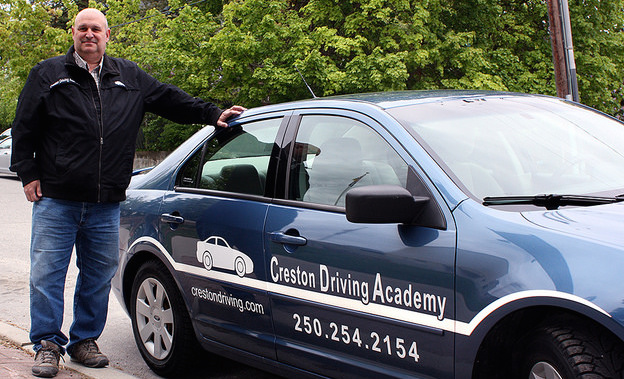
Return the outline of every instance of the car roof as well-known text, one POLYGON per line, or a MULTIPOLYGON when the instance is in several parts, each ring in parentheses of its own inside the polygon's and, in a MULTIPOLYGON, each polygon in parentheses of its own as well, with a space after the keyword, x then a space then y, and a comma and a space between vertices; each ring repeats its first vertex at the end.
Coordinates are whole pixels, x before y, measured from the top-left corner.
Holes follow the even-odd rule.
POLYGON ((546 97, 550 96, 517 93, 500 91, 474 90, 424 90, 420 91, 400 91, 365 93, 342 95, 308 99, 258 107, 247 110, 243 116, 252 116, 258 114, 283 111, 295 109, 318 108, 344 108, 373 106, 377 108, 387 109, 418 104, 445 101, 460 100, 464 100, 472 98, 495 97, 529 97, 533 96, 546 97))
POLYGON ((366 93, 346 95, 341 95, 323 98, 327 100, 358 102, 365 102, 373 104, 385 109, 401 106, 449 100, 458 100, 477 97, 500 96, 526 96, 521 94, 516 94, 508 92, 477 90, 423 90, 419 91, 404 91, 386 92, 366 93))

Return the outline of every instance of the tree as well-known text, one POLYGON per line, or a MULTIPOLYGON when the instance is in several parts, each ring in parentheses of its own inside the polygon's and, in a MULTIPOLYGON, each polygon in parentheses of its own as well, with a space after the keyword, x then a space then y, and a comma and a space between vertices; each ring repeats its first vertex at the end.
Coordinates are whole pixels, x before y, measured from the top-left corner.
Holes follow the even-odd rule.
POLYGON ((424 82, 436 85, 430 80, 420 81, 435 63, 439 40, 434 30, 439 24, 432 11, 443 7, 436 1, 429 1, 428 11, 422 5, 412 5, 407 1, 352 0, 342 1, 329 0, 291 1, 269 0, 230 1, 223 9, 224 25, 210 41, 210 62, 219 62, 221 79, 212 90, 214 98, 235 94, 237 102, 253 105, 278 102, 310 96, 295 68, 299 68, 317 94, 328 95, 351 92, 397 90, 409 88, 410 84, 425 87, 424 82))
POLYGON ((38 0, 28 2, 21 0, 6 0, 0 3, 0 126, 2 130, 9 128, 14 116, 18 96, 31 68, 38 62, 49 57, 57 55, 65 50, 71 40, 66 30, 55 27, 63 17, 63 8, 56 4, 38 0))
POLYGON ((571 21, 579 87, 580 101, 591 106, 599 109, 609 114, 621 116, 624 99, 624 92, 622 85, 624 78, 624 2, 620 0, 605 1, 595 0, 576 0, 570 4, 571 21))
MULTIPOLYGON (((556 95, 553 72, 552 54, 549 39, 547 6, 545 0, 499 0, 494 2, 482 0, 456 0, 452 7, 456 12, 444 21, 454 30, 459 32, 474 33, 473 45, 485 52, 486 65, 477 70, 466 71, 466 77, 483 72, 499 77, 506 90, 556 95)), ((621 89, 624 78, 623 32, 624 4, 622 0, 605 1, 595 0, 576 0, 569 3, 581 102, 613 115, 619 114, 623 94, 621 89)), ((455 87, 462 85, 454 82, 450 86, 455 87)))
MULTIPOLYGON (((322 96, 355 92, 447 88, 504 90, 556 95, 546 0, 245 0, 185 2, 180 0, 104 0, 90 4, 105 10, 113 32, 107 51, 111 55, 130 59, 160 80, 177 85, 193 95, 212 101, 223 107, 236 103, 247 107, 311 97, 296 69, 301 72, 317 95, 322 96)), ((4 6, 0 8, 0 50, 1 124, 9 125, 18 93, 31 67, 39 60, 65 52, 71 41, 68 31, 60 26, 78 12, 78 5, 71 0, 47 0, 1 0, 4 6)), ((624 42, 624 0, 569 0, 581 102, 618 116, 624 97, 624 42)), ((148 149, 171 149, 200 126, 180 126, 148 115, 145 121, 146 141, 148 149)))
POLYGON ((470 88, 552 93, 552 63, 548 38, 546 6, 543 1, 497 1, 469 0, 465 1, 347 0, 272 1, 241 0, 228 3, 223 9, 224 25, 210 41, 213 54, 209 62, 220 62, 221 79, 211 92, 218 99, 235 93, 238 102, 253 105, 276 102, 309 96, 295 69, 300 68, 317 94, 328 95, 343 93, 408 89, 470 88))
MULTIPOLYGON (((213 101, 224 108, 231 104, 228 97, 217 99, 210 97, 209 91, 219 74, 212 72, 205 62, 207 43, 219 28, 218 17, 212 14, 210 10, 221 11, 220 2, 208 1, 200 7, 188 6, 181 2, 170 1, 169 8, 159 8, 143 9, 144 2, 132 0, 109 0, 107 4, 108 8, 107 17, 112 28, 111 40, 108 45, 107 52, 114 56, 120 56, 137 62, 139 66, 161 81, 176 85, 194 96, 213 101), (125 24, 130 20, 141 19, 141 21, 125 24)), ((180 125, 153 115, 147 115, 144 121, 142 148, 150 150, 172 150, 202 126, 196 125, 180 125)))
MULTIPOLYGON (((464 61, 466 65, 454 65, 443 80, 446 86, 453 88, 480 88, 487 86, 493 89, 538 93, 554 94, 554 81, 552 65, 552 56, 548 31, 548 15, 545 1, 541 0, 522 1, 518 0, 502 0, 493 2, 480 0, 457 0, 452 2, 452 12, 443 14, 442 18, 449 29, 458 35, 462 35, 466 37, 465 47, 478 52, 471 54, 464 61)), ((452 52, 444 61, 453 62, 452 52)))

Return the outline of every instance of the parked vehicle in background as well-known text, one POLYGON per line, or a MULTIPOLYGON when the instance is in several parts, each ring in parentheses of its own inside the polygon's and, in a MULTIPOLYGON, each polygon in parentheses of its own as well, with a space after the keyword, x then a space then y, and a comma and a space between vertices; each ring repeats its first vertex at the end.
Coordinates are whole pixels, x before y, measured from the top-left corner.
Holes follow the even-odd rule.
POLYGON ((11 164, 11 154, 12 138, 8 137, 0 141, 0 174, 17 176, 15 172, 10 171, 9 168, 11 164))
POLYGON ((119 273, 113 283, 115 293, 130 314, 138 348, 148 365, 160 375, 175 376, 196 360, 197 346, 287 376, 465 378, 580 378, 590 374, 622 378, 624 363, 624 232, 624 126, 619 121, 581 105, 547 96, 475 91, 438 91, 364 94, 301 101, 247 110, 226 129, 203 128, 150 172, 134 178, 122 207, 119 273), (251 260, 243 273, 229 265, 217 266, 203 256, 205 242, 217 242, 217 236, 225 241, 231 258, 240 252, 251 260))

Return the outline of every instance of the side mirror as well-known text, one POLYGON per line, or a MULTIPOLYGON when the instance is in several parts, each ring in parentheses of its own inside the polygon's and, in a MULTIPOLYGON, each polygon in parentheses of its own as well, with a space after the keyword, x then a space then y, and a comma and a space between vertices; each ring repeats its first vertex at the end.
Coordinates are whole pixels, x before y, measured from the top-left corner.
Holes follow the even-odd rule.
POLYGON ((430 201, 430 197, 415 197, 406 189, 402 187, 394 185, 374 185, 354 188, 347 192, 345 205, 347 221, 358 223, 398 223, 411 224, 418 219, 430 201))

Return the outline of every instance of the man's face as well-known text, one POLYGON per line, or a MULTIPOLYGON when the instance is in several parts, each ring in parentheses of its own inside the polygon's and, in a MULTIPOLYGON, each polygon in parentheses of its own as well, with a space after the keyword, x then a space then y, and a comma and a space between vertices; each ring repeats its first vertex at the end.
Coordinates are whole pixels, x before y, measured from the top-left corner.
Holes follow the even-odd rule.
POLYGON ((72 33, 75 49, 82 58, 88 61, 98 60, 104 55, 106 44, 110 38, 110 33, 105 16, 97 10, 87 9, 80 12, 76 17, 75 24, 72 28, 72 33))

